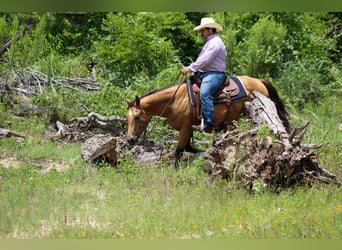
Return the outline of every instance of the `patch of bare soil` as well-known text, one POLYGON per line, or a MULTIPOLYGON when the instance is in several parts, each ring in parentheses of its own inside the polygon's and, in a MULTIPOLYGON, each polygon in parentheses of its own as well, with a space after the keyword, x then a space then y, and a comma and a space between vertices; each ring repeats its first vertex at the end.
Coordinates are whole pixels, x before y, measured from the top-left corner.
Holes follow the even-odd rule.
POLYGON ((47 173, 48 172, 52 169, 54 169, 58 172, 62 172, 67 170, 71 166, 67 166, 69 165, 54 160, 48 159, 37 160, 27 161, 13 157, 7 157, 5 158, 0 158, 0 165, 6 168, 11 168, 9 167, 15 168, 19 168, 21 164, 28 163, 36 167, 43 173, 47 173))

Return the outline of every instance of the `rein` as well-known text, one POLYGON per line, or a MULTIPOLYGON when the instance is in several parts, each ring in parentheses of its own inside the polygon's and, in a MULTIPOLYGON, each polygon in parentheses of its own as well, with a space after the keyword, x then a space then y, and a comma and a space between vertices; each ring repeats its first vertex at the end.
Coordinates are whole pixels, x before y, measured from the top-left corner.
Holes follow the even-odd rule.
MULTIPOLYGON (((178 84, 178 86, 174 93, 173 94, 168 101, 159 115, 158 120, 160 119, 160 118, 164 113, 166 109, 170 104, 171 102, 175 97, 179 89, 181 84, 178 84)), ((177 76, 172 85, 175 85, 177 80, 178 80, 182 72, 180 72, 177 76)), ((149 132, 150 132, 156 127, 157 123, 156 121, 153 126, 150 128, 149 132)), ((144 130, 141 133, 141 134, 146 133, 147 127, 147 125, 144 130)), ((183 81, 185 78, 184 76, 183 81)), ((150 119, 151 120, 152 116, 150 119)))

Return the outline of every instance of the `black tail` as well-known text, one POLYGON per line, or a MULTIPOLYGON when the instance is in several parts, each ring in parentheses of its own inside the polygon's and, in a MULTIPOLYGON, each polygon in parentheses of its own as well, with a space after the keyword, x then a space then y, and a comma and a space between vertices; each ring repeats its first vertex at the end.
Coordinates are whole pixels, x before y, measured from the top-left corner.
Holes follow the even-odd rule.
POLYGON ((270 81, 266 79, 263 79, 261 80, 266 87, 268 91, 270 99, 274 102, 277 110, 278 115, 286 129, 287 132, 289 133, 291 130, 291 126, 288 119, 288 113, 286 110, 284 105, 277 92, 277 91, 270 82, 270 81))

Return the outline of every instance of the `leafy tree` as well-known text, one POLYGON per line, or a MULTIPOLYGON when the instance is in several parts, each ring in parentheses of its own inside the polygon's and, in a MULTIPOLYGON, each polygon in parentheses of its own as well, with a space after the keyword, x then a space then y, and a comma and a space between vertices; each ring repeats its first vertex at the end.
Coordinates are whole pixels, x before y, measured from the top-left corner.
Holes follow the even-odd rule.
POLYGON ((202 44, 202 40, 198 34, 198 32, 194 31, 194 24, 188 20, 186 13, 176 12, 149 12, 147 13, 140 13, 139 15, 144 23, 147 30, 154 32, 160 37, 165 38, 166 41, 170 41, 177 52, 177 54, 180 58, 180 61, 185 65, 187 65, 194 61, 198 55, 202 44))
POLYGON ((285 14, 280 17, 278 13, 278 20, 288 27, 288 34, 286 38, 287 43, 283 54, 283 58, 282 66, 283 70, 280 75, 280 85, 289 96, 292 103, 296 104, 299 108, 303 107, 305 103, 312 101, 318 103, 324 95, 330 93, 322 90, 330 89, 322 87, 335 83, 334 75, 330 73, 333 66, 332 53, 338 51, 337 42, 337 37, 326 36, 332 28, 333 23, 331 17, 328 13, 314 13, 306 12, 304 13, 295 13, 285 14))
POLYGON ((77 13, 47 13, 48 19, 48 25, 47 29, 49 41, 58 53, 65 55, 74 54, 80 54, 80 53, 90 49, 94 41, 99 39, 102 34, 102 30, 101 27, 103 19, 106 17, 106 13, 101 12, 97 13, 89 12, 91 13, 83 12, 79 12, 77 13))
POLYGON ((174 63, 177 59, 176 54, 171 42, 166 40, 151 30, 152 28, 147 29, 143 21, 139 15, 128 13, 109 13, 103 23, 103 28, 108 34, 100 41, 95 42, 93 55, 102 69, 101 69, 103 77, 109 77, 112 71, 120 86, 129 84, 128 80, 135 75, 143 73, 151 77, 155 76, 159 71, 166 67, 170 63, 174 63))
POLYGON ((25 14, 20 13, 16 15, 12 14, 7 17, 7 25, 9 26, 7 30, 14 40, 12 44, 8 53, 4 54, 5 60, 11 67, 26 67, 35 63, 39 59, 47 56, 50 51, 50 47, 46 39, 46 16, 39 14, 35 13, 29 14, 23 13, 25 14))

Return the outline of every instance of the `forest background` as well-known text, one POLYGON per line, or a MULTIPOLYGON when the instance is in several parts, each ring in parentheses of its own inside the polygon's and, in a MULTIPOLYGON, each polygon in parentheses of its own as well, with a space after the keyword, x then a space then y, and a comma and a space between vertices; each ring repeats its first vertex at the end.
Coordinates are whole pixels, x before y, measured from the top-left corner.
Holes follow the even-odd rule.
MULTIPOLYGON (((304 204, 300 202, 306 196, 315 194, 310 191, 300 191, 289 201, 286 193, 283 200, 290 208, 276 210, 273 203, 274 195, 270 193, 254 203, 250 198, 236 206, 231 203, 216 207, 218 216, 200 213, 188 223, 180 217, 157 220, 158 215, 147 213, 148 209, 158 213, 152 200, 148 205, 144 204, 145 213, 128 218, 121 214, 122 219, 108 215, 111 226, 107 227, 105 215, 95 212, 90 202, 94 193, 88 193, 85 188, 89 183, 95 186, 100 183, 104 193, 119 189, 124 190, 124 195, 118 198, 130 200, 127 206, 117 203, 111 197, 95 205, 107 210, 110 203, 134 212, 145 193, 160 190, 173 194, 182 213, 199 205, 204 192, 221 192, 222 182, 208 191, 201 162, 195 161, 178 173, 165 166, 145 172, 127 158, 123 159, 118 171, 104 167, 97 172, 79 158, 79 145, 65 145, 46 140, 45 133, 57 120, 67 123, 71 118, 86 115, 80 104, 103 115, 125 115, 127 108, 124 100, 172 84, 181 68, 195 60, 203 44, 199 34, 193 30, 204 16, 210 16, 223 25, 224 30, 220 33, 227 49, 227 75, 247 75, 270 79, 279 92, 289 111, 292 125, 299 125, 308 119, 311 123, 305 139, 308 143, 325 144, 318 151, 322 165, 342 178, 342 155, 340 151, 342 140, 342 84, 341 61, 342 35, 342 12, 154 12, 102 12, 52 13, 23 12, 19 13, 0 13, 0 46, 11 40, 11 45, 0 53, 0 83, 10 83, 27 72, 41 72, 48 77, 48 84, 41 87, 38 93, 24 100, 19 96, 15 97, 2 94, 0 98, 0 126, 22 132, 32 136, 19 143, 13 138, 0 139, 1 160, 1 208, 0 234, 1 238, 22 238, 39 237, 72 238, 100 237, 113 238, 222 238, 226 237, 241 238, 338 237, 342 235, 341 220, 342 205, 336 190, 321 191, 326 199, 326 210, 313 210, 322 220, 303 222, 307 215, 304 204), (51 78, 92 78, 102 87, 97 91, 76 90, 54 85, 51 78), (53 172, 45 176, 33 168, 41 159, 51 160, 75 167, 62 174, 53 172), (194 188, 181 186, 180 191, 191 192, 198 200, 188 204, 187 208, 180 204, 187 198, 170 188, 181 180, 187 184, 194 174, 199 181, 193 184, 194 188), (262 203, 276 214, 282 212, 283 221, 271 216, 267 221, 267 209, 249 225, 247 220, 255 217, 249 208, 252 202, 256 211, 262 203), (26 203, 43 199, 47 200, 34 217, 26 203), (80 214, 68 207, 79 207, 73 203, 77 200, 91 205, 80 214), (20 162, 19 169, 9 169, 3 159, 14 158, 20 162), (145 189, 138 189, 142 194, 132 193, 132 185, 136 187, 137 183, 145 183, 145 189), (230 221, 224 221, 227 207, 234 211, 230 221), (37 111, 24 112, 31 105, 39 107, 37 111), (51 209, 60 206, 55 218, 51 209), (297 221, 293 216, 299 203, 299 208, 297 221), (150 224, 143 220, 152 215, 150 224), (165 181, 173 184, 165 189, 165 181), (120 182, 123 173, 127 182, 120 182), (112 185, 113 178, 120 184, 112 185), (18 119, 25 113, 25 119, 18 119), (212 229, 213 218, 216 226, 212 229)), ((169 126, 161 121, 149 137, 157 140, 169 132, 169 126)), ((215 204, 216 200, 205 200, 203 204, 215 204)), ((163 212, 166 201, 159 200, 163 212)), ((232 198, 242 195, 240 190, 232 198)), ((318 195, 309 199, 321 199, 318 195)))

